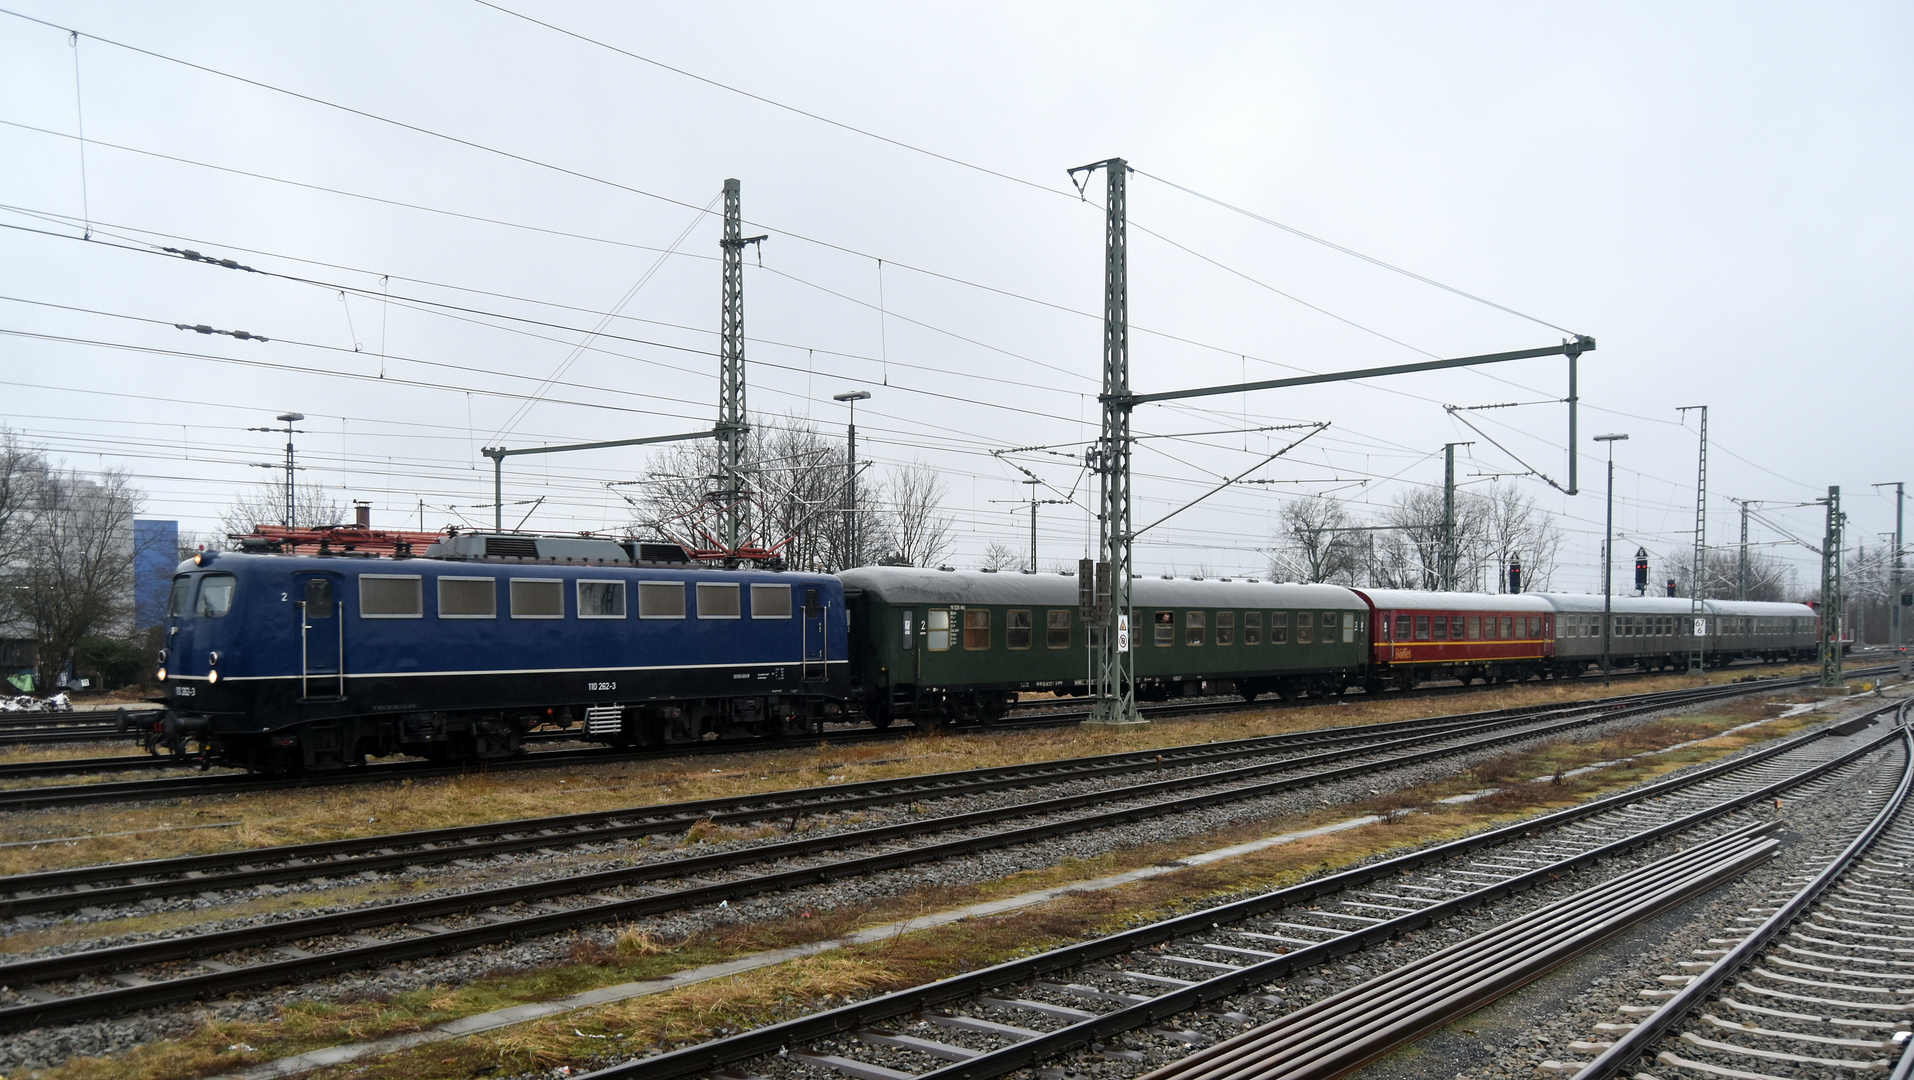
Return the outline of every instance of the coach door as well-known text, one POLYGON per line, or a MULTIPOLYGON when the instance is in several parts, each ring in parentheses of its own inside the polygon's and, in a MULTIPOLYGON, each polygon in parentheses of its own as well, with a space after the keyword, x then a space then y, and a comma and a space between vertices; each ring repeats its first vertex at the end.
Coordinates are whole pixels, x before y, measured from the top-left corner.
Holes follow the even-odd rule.
POLYGON ((827 637, 826 606, 819 587, 805 587, 802 613, 803 631, 803 679, 808 682, 823 681, 827 675, 827 637))
POLYGON ((302 574, 294 576, 295 610, 300 622, 301 700, 336 700, 345 697, 343 653, 343 608, 340 577, 330 574, 302 574))

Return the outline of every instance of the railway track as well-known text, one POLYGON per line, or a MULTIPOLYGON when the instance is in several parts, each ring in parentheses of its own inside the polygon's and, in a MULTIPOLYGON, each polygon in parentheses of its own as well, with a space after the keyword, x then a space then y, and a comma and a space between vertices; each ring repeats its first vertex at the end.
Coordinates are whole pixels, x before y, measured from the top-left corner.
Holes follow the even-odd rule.
MULTIPOLYGON (((1365 737, 1367 745, 1332 747, 1293 757, 1126 785, 699 855, 642 862, 621 868, 240 928, 0 964, 0 1031, 176 1002, 619 920, 659 914, 1253 799, 1290 790, 1565 732, 1622 716, 1668 708, 1671 694, 1619 706, 1578 707, 1571 716, 1448 722, 1443 730, 1403 733, 1378 744, 1373 731, 1309 734, 1326 742, 1365 737)), ((1025 768, 982 771, 945 790, 953 794, 1046 782, 1127 770, 1171 768, 1171 750, 1025 768)), ((640 821, 614 817, 579 826, 653 833, 735 813, 737 821, 805 813, 802 806, 769 806, 757 796, 644 811, 679 817, 640 821)), ((382 847, 282 868, 294 874, 340 876, 378 865, 412 865, 434 857, 391 836, 351 842, 382 847)), ((828 788, 812 796, 836 795, 835 807, 931 797, 910 784, 957 782, 933 777, 828 788)), ((565 843, 564 831, 519 821, 514 834, 489 840, 518 849, 565 843)), ((1225 743, 1182 748, 1186 764, 1216 763, 1269 750, 1225 743)), ((158 885, 158 879, 126 881, 117 884, 68 880, 60 904, 74 903, 73 888, 121 889, 120 898, 158 885)), ((1809 737, 1759 752, 1734 765, 1743 771, 1821 740, 1809 737)), ((232 874, 258 873, 262 852, 216 856, 232 874)), ((185 870, 172 888, 217 888, 211 869, 185 870)), ((6 880, 16 904, 59 893, 19 889, 18 878, 6 880)), ((445 855, 469 859, 474 846, 447 839, 445 855)), ((1769 687, 1707 687, 1713 697, 1769 687)), ((1689 690, 1671 704, 1707 700, 1689 690)), ((53 879, 38 875, 34 889, 54 887, 53 879)))
POLYGON ((1036 1067, 1116 1059, 1135 1071, 1150 1061, 1170 1061, 1149 1080, 1338 1076, 1402 1043, 1482 994, 1504 991, 1615 932, 1731 878, 1774 854, 1773 825, 1757 808, 1776 797, 1838 782, 1885 752, 1906 783, 1914 746, 1906 730, 1876 725, 1851 738, 1815 732, 1758 753, 1507 827, 1242 900, 932 983, 587 1073, 591 1080, 657 1080, 700 1075, 787 1080, 981 1080, 1036 1067), (1508 919, 1499 917, 1490 930, 1298 1010, 1288 1007, 1282 980, 1335 958, 1350 958, 1477 908, 1488 912, 1530 887, 1559 890, 1556 880, 1633 849, 1680 837, 1689 847, 1508 919))
POLYGON ((1553 1071, 1582 1080, 1608 1080, 1642 1066, 1667 1075, 1734 1078, 1888 1072, 1897 1080, 1914 1073, 1914 1003, 1914 818, 1914 770, 1909 770, 1876 818, 1844 850, 1792 892, 1771 897, 1771 907, 1753 909, 1708 943, 1712 947, 1663 981, 1680 989, 1657 992, 1668 999, 1659 1006, 1628 1006, 1621 1022, 1605 1024, 1587 1040, 1570 1047, 1599 1054, 1590 1062, 1552 1062, 1553 1071))
POLYGON ((0 877, 0 918, 137 902, 157 897, 204 893, 325 876, 330 878, 432 863, 492 857, 518 852, 680 833, 701 822, 727 826, 769 821, 793 821, 836 813, 1044 785, 1213 766, 1284 753, 1316 755, 1307 761, 1324 764, 1337 758, 1336 748, 1353 747, 1359 752, 1390 749, 1542 720, 1601 719, 1729 695, 1719 687, 1703 698, 1690 691, 1639 695, 1553 708, 1530 707, 1234 740, 777 792, 204 855, 85 867, 0 877))

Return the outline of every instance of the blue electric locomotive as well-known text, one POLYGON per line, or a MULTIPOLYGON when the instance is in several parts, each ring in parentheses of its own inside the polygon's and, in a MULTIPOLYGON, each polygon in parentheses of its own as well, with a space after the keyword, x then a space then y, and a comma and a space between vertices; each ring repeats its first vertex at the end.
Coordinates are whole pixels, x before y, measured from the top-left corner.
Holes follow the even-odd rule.
POLYGON ((518 753, 522 735, 538 724, 582 725, 585 737, 627 746, 814 731, 842 710, 852 684, 842 584, 830 576, 640 562, 640 545, 588 538, 513 537, 480 534, 448 537, 418 557, 296 556, 206 552, 182 564, 173 584, 160 676, 167 708, 158 722, 160 739, 177 748, 194 741, 210 761, 269 771, 330 769, 401 751, 441 760, 485 759, 518 753))

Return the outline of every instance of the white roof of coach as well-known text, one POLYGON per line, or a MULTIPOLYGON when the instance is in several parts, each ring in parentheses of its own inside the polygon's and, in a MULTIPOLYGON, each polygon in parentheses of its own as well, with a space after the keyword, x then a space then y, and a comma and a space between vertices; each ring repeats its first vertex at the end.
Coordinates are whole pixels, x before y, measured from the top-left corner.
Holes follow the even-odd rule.
POLYGON ((1554 609, 1535 594, 1442 593, 1414 590, 1362 588, 1353 590, 1368 597, 1378 610, 1475 611, 1552 613, 1554 609))
MULTIPOLYGON (((909 567, 861 567, 838 574, 847 588, 861 589, 888 603, 919 604, 973 603, 980 604, 1025 604, 1058 607, 1076 607, 1078 596, 1077 576, 1053 573, 987 572, 971 570, 944 571, 909 567)), ((1329 610, 1363 610, 1362 602, 1347 589, 1327 585, 1138 577, 1134 582, 1133 605, 1138 609, 1154 607, 1255 608, 1317 608, 1329 610)))

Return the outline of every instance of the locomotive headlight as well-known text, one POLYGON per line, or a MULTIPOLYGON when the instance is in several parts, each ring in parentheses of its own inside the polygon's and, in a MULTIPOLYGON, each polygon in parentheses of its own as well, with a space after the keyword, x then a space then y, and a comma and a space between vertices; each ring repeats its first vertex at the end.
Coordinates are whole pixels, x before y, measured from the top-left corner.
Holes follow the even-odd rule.
POLYGON ((219 678, 217 670, 210 670, 208 676, 208 680, 209 684, 216 684, 219 678))
POLYGON ((167 672, 166 667, 162 666, 157 669, 156 677, 158 681, 163 682, 167 679, 167 672))

